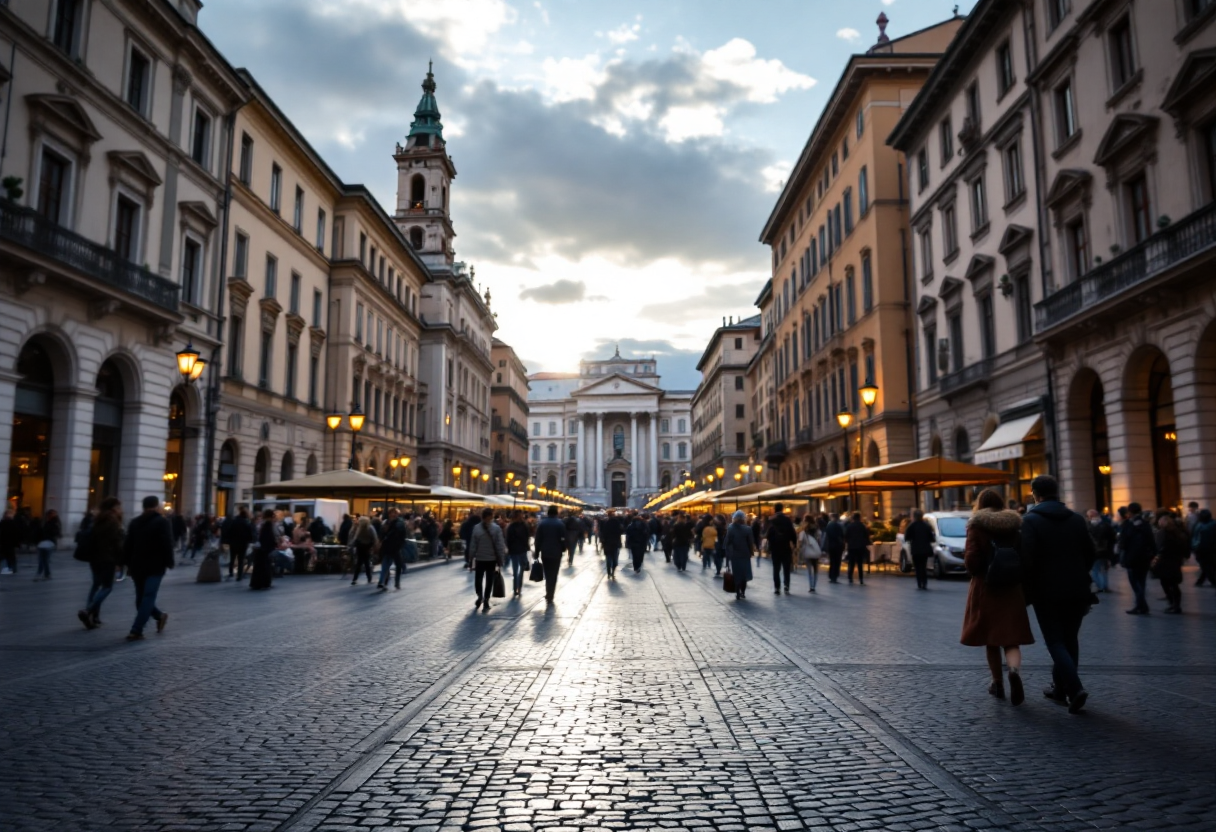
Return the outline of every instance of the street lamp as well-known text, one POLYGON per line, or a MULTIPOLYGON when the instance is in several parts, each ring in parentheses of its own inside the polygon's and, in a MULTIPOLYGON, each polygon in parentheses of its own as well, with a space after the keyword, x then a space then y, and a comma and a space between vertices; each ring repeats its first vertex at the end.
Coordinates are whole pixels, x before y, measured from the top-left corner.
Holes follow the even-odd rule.
POLYGON ((453 486, 459 488, 459 478, 462 471, 462 467, 458 461, 451 469, 453 476, 453 486))
POLYGON ((176 354, 179 372, 186 384, 190 384, 201 376, 207 364, 206 360, 201 358, 199 352, 193 348, 189 342, 186 347, 176 354))
POLYGON ((480 469, 475 467, 470 469, 470 490, 477 492, 477 484, 480 478, 480 469))
POLYGON ((326 424, 333 437, 332 448, 333 448, 332 459, 333 466, 336 470, 337 464, 337 432, 341 425, 343 418, 342 414, 336 412, 332 412, 326 415, 326 424))
POLYGON ((848 428, 852 421, 853 417, 846 407, 842 407, 837 414, 836 418, 844 434, 844 460, 845 470, 849 469, 848 428))
POLYGON ((725 470, 723 466, 719 465, 715 469, 715 474, 720 485, 720 489, 724 478, 725 470))
POLYGON ((354 469, 356 464, 355 455, 357 447, 357 436, 364 426, 365 417, 357 403, 354 408, 348 416, 348 423, 352 433, 351 453, 348 462, 348 469, 354 469))
MULTIPOLYGON (((859 390, 859 394, 862 402, 867 407, 867 420, 872 418, 874 406, 880 389, 874 384, 873 380, 868 378, 866 382, 859 390)), ((864 468, 865 463, 864 422, 859 424, 859 444, 861 451, 861 464, 864 468)))

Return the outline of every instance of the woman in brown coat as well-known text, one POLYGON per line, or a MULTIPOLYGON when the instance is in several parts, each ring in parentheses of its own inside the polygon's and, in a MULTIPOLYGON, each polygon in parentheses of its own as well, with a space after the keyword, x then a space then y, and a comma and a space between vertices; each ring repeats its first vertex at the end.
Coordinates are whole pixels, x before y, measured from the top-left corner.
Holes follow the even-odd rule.
POLYGON ((987 660, 992 678, 989 694, 1004 700, 1001 654, 1003 648, 1008 667, 1011 699, 1013 706, 1024 702, 1024 688, 1020 677, 1021 655, 1020 646, 1034 642, 1026 609, 1025 597, 1020 584, 996 591, 987 586, 985 579, 995 542, 1006 547, 1019 548, 1021 517, 1016 511, 1004 509, 1004 501, 997 492, 987 489, 979 494, 967 528, 964 561, 971 578, 961 639, 963 645, 985 647, 987 660))

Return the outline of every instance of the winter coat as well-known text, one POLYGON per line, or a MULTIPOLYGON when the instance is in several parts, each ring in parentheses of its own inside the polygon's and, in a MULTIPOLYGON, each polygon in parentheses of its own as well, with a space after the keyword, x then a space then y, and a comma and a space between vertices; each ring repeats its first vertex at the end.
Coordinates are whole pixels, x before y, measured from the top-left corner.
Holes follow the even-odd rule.
POLYGON ((337 537, 340 544, 345 545, 349 542, 349 538, 353 525, 353 520, 348 516, 343 519, 340 525, 337 537))
POLYGON ((718 530, 715 524, 709 523, 702 529, 701 536, 701 550, 715 550, 718 540, 718 530))
POLYGON ((495 523, 479 523, 472 529, 469 552, 472 559, 478 561, 497 562, 501 567, 507 552, 504 534, 499 526, 495 523))
POLYGON ((1190 554, 1190 547, 1188 537, 1181 531, 1172 533, 1168 531, 1162 535, 1162 539, 1158 554, 1159 559, 1156 571, 1156 577, 1164 584, 1180 584, 1182 580, 1182 565, 1190 554))
POLYGON ((1143 516, 1138 516, 1123 523, 1120 528, 1119 541, 1121 554, 1120 565, 1130 569, 1144 570, 1148 568, 1156 551, 1156 545, 1153 533, 1149 523, 1143 516))
POLYGON ((932 547, 936 539, 935 533, 929 523, 922 519, 911 522, 904 531, 904 539, 908 544, 910 553, 914 556, 928 556, 932 554, 932 547))
POLYGON ((829 522, 824 531, 823 548, 827 553, 838 553, 843 552, 845 545, 845 532, 844 525, 838 520, 834 520, 829 522))
POLYGON ((636 518, 628 524, 625 533, 626 548, 633 552, 644 552, 649 543, 649 531, 646 523, 640 518, 636 518))
POLYGON ((225 520, 221 528, 221 543, 229 546, 230 552, 244 555, 253 539, 253 531, 250 521, 245 517, 237 515, 225 520))
POLYGON ((163 576, 166 570, 174 566, 174 541, 170 521, 158 511, 152 510, 143 513, 130 522, 123 549, 123 558, 131 575, 139 577, 154 576, 163 576))
POLYGON ((618 551, 621 547, 621 539, 623 530, 620 518, 614 516, 602 518, 599 524, 599 535, 602 547, 607 551, 618 551))
POLYGON ((108 510, 97 517, 89 533, 89 561, 94 564, 113 567, 119 564, 123 558, 125 532, 121 522, 117 516, 108 510))
POLYGON ((561 558, 566 549, 566 539, 564 523, 556 517, 545 517, 537 525, 534 542, 535 553, 540 557, 561 558))
POLYGON ((386 521, 383 525, 383 535, 381 541, 381 558, 393 558, 400 555, 405 543, 407 532, 404 521, 399 517, 391 521, 386 521))
POLYGON ((1025 597, 1020 584, 997 590, 989 588, 985 579, 994 543, 1018 549, 1022 518, 1016 511, 983 509, 972 515, 967 527, 964 561, 971 576, 960 642, 969 646, 1014 646, 1034 643, 1026 608, 1025 597))
POLYGON ((754 549, 753 536, 751 529, 743 523, 733 523, 727 528, 725 543, 725 549, 726 555, 730 562, 730 568, 735 577, 736 582, 753 580, 751 557, 754 549))
POLYGON ((679 521, 673 524, 671 531, 672 544, 676 548, 685 548, 691 545, 693 534, 693 529, 692 525, 685 521, 679 521))
POLYGON ((1096 557, 1109 560, 1112 556, 1115 540, 1115 532, 1108 523, 1100 519, 1095 523, 1087 520, 1087 530, 1093 543, 1096 557))
POLYGON ((769 544, 769 551, 770 557, 774 558, 791 556, 796 542, 797 533, 788 515, 783 513, 774 515, 770 521, 768 532, 766 538, 769 544))
MULTIPOLYGON (((1087 607, 1091 602, 1091 571, 1095 558, 1092 540, 1086 528, 1086 520, 1059 501, 1045 501, 1030 507, 1023 519, 1021 548, 1024 591, 1028 601, 1042 609, 1087 607)), ((1147 523, 1140 526, 1148 533, 1147 523)), ((1151 545, 1151 533, 1146 536, 1151 545)))
POLYGON ((845 526, 844 533, 846 548, 850 551, 854 551, 867 549, 871 543, 870 532, 863 522, 859 521, 851 521, 845 526))
POLYGON ((528 553, 530 536, 528 524, 521 520, 510 522, 505 533, 507 552, 511 555, 528 553))

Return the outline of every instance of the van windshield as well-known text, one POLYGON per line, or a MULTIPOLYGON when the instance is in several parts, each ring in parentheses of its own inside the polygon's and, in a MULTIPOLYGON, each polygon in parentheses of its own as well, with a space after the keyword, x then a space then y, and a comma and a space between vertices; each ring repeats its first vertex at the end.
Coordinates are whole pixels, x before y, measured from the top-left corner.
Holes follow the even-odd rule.
POLYGON ((938 534, 943 537, 962 538, 966 537, 966 529, 967 519, 958 517, 937 518, 938 534))

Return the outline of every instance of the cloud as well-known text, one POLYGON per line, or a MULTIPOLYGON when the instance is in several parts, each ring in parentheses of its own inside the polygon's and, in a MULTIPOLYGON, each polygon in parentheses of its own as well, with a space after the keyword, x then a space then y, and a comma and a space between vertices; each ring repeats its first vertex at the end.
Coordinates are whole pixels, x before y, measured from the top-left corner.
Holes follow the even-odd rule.
POLYGON ((519 296, 520 300, 533 300, 539 303, 550 304, 561 304, 576 303, 587 299, 586 294, 586 284, 582 281, 575 281, 560 279, 552 283, 528 288, 520 292, 519 296))
POLYGON ((732 316, 745 318, 757 313, 754 303, 768 275, 757 275, 754 280, 737 280, 718 286, 712 286, 697 294, 675 300, 645 305, 638 312, 639 317, 673 326, 692 322, 708 318, 732 316))
POLYGON ((539 0, 535 0, 533 4, 540 14, 542 22, 548 27, 550 24, 550 17, 548 12, 539 0))
POLYGON ((382 21, 405 22, 425 36, 437 42, 448 59, 458 63, 469 60, 469 56, 481 55, 491 46, 497 34, 506 26, 516 21, 516 11, 504 0, 461 0, 455 2, 418 3, 413 0, 319 0, 315 6, 321 14, 336 19, 379 17, 382 21))
POLYGON ((640 23, 631 24, 623 24, 615 29, 608 31, 606 34, 607 39, 612 43, 616 45, 622 45, 639 39, 641 27, 640 23))
POLYGON ((856 43, 860 41, 861 37, 859 30, 847 27, 839 29, 836 33, 836 37, 851 43, 856 43))
POLYGON ((694 390, 701 380, 700 375, 695 369, 703 350, 681 349, 668 340, 623 338, 618 340, 610 339, 598 339, 595 347, 583 353, 580 358, 587 360, 599 360, 611 358, 618 347, 622 356, 656 358, 656 368, 662 379, 662 387, 671 390, 694 390))

